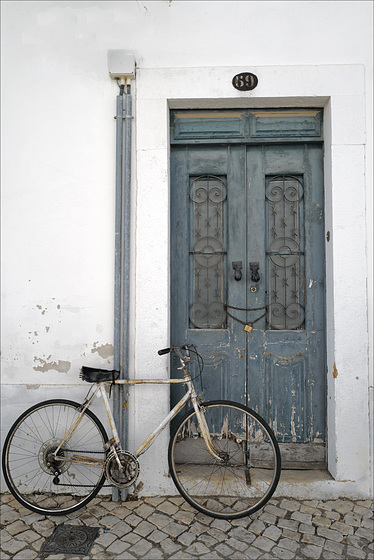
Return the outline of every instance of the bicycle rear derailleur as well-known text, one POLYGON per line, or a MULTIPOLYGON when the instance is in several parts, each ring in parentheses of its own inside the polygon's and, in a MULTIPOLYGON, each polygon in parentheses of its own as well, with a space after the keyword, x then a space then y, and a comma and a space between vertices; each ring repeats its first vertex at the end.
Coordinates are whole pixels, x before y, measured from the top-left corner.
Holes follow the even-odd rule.
POLYGON ((107 479, 114 485, 120 488, 125 488, 135 483, 139 475, 140 466, 137 459, 134 455, 127 451, 120 450, 111 452, 106 460, 105 469, 107 479))

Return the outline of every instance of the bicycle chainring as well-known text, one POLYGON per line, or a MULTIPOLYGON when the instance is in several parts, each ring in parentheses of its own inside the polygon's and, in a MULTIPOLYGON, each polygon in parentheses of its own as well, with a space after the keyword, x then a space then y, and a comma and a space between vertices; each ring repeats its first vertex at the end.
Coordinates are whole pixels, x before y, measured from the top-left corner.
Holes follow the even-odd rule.
POLYGON ((105 469, 107 479, 114 485, 120 488, 125 488, 135 483, 139 475, 140 467, 137 459, 134 455, 127 451, 119 451, 116 453, 111 453, 106 460, 105 469), (121 464, 121 469, 119 466, 117 460, 117 456, 121 464))

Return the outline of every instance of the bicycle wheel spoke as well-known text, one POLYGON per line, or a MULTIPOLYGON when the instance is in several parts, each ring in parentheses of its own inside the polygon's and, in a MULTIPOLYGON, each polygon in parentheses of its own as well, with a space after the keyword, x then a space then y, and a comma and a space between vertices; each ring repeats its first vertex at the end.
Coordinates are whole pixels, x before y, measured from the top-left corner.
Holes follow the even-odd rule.
POLYGON ((202 437, 197 419, 194 411, 187 414, 175 431, 171 439, 169 449, 169 463, 172 476, 180 492, 190 504, 207 515, 224 518, 237 518, 257 511, 272 495, 278 482, 280 473, 280 458, 279 449, 271 430, 258 415, 246 407, 222 401, 203 404, 203 410, 213 445, 220 456, 221 462, 210 454, 202 437))
POLYGON ((11 429, 4 445, 3 458, 3 470, 8 485, 14 496, 24 505, 34 511, 55 515, 70 512, 84 505, 97 494, 104 482, 104 460, 107 437, 104 428, 92 412, 86 411, 70 436, 59 449, 60 444, 79 415, 79 405, 70 401, 62 401, 54 400, 37 405, 24 413, 11 429), (91 459, 101 459, 101 464, 87 465, 79 462, 79 456, 84 457, 88 452, 91 459), (53 454, 59 448, 56 458, 53 454))

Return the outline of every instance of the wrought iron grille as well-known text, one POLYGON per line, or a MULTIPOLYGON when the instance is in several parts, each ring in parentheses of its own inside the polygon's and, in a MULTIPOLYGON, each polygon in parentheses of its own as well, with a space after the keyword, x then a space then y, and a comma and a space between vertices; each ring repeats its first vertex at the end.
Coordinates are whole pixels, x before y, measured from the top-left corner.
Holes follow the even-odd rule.
POLYGON ((283 175, 266 178, 266 210, 267 238, 266 242, 268 298, 269 310, 267 317, 268 329, 297 330, 304 329, 305 313, 305 301, 304 230, 304 196, 303 177, 283 175))
POLYGON ((191 217, 190 254, 191 274, 192 280, 190 288, 190 328, 211 329, 225 328, 226 316, 224 309, 225 294, 226 232, 226 212, 227 192, 225 180, 219 177, 207 175, 191 178, 190 187, 190 205, 191 217))

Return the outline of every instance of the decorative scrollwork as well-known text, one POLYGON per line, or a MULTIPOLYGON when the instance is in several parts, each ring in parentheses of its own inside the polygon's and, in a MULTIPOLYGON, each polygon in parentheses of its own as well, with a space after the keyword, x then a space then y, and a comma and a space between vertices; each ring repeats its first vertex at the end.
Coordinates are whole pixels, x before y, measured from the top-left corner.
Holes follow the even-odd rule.
POLYGON ((224 206, 227 196, 226 184, 220 177, 205 175, 191 180, 190 197, 192 213, 192 247, 190 251, 192 273, 191 277, 192 281, 190 308, 190 327, 195 328, 221 328, 226 319, 223 306, 224 300, 224 269, 226 258, 226 252, 224 248, 225 240, 225 227, 224 206))
POLYGON ((268 324, 270 329, 303 329, 305 316, 304 306, 305 292, 304 251, 304 205, 303 200, 304 190, 302 178, 285 175, 267 178, 265 195, 267 212, 267 265, 269 304, 268 324))
POLYGON ((291 330, 300 328, 304 322, 305 316, 304 318, 305 312, 304 307, 297 303, 291 303, 286 307, 278 302, 270 304, 268 314, 268 320, 269 324, 273 329, 280 330, 291 330))

